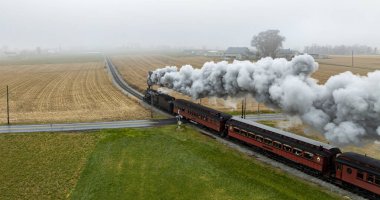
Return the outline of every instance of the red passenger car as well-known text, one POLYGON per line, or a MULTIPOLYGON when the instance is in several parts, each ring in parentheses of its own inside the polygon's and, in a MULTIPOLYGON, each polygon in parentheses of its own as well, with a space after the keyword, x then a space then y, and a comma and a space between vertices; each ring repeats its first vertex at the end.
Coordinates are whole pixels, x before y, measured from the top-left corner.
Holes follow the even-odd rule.
POLYGON ((335 173, 334 168, 334 161, 337 154, 341 153, 339 149, 333 146, 313 140, 287 132, 244 119, 233 117, 227 123, 226 125, 228 129, 228 136, 235 138, 255 146, 300 165, 305 169, 314 173, 329 176, 335 173))
POLYGON ((233 116, 218 111, 198 104, 193 103, 189 101, 181 99, 176 99, 174 102, 174 106, 173 113, 175 113, 181 116, 185 119, 190 120, 197 123, 207 127, 220 133, 224 132, 226 121, 232 117, 233 116))
POLYGON ((377 198, 380 199, 380 161, 373 158, 369 157, 359 154, 351 152, 346 152, 339 155, 336 159, 336 179, 340 180, 342 184, 346 185, 349 187, 357 187, 376 194, 378 195, 377 198))

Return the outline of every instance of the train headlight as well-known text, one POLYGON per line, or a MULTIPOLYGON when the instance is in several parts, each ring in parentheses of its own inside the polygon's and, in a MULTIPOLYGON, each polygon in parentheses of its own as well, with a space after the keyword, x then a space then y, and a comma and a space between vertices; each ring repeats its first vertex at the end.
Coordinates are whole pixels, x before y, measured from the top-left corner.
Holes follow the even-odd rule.
POLYGON ((317 161, 320 162, 321 160, 321 158, 319 157, 317 157, 317 161))

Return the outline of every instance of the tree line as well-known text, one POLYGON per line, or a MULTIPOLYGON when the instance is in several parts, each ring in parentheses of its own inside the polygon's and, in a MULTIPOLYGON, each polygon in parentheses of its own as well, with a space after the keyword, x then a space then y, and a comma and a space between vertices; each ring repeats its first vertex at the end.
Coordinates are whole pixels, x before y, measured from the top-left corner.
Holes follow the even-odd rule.
MULTIPOLYGON (((256 48, 260 57, 265 57, 269 56, 274 58, 279 51, 282 47, 284 42, 286 38, 280 35, 280 30, 267 30, 262 32, 261 32, 256 35, 254 35, 251 41, 251 46, 256 48)), ((321 45, 313 44, 313 45, 305 47, 303 53, 314 54, 337 55, 351 55, 352 53, 356 54, 363 54, 368 55, 375 54, 379 53, 377 48, 375 48, 365 45, 338 45, 334 46, 330 45, 321 45)))
POLYGON ((352 53, 357 54, 367 54, 365 55, 372 54, 377 54, 377 48, 373 48, 365 45, 339 45, 335 46, 327 45, 323 46, 314 44, 310 46, 306 46, 304 49, 304 53, 312 54, 316 54, 337 55, 351 55, 352 53))

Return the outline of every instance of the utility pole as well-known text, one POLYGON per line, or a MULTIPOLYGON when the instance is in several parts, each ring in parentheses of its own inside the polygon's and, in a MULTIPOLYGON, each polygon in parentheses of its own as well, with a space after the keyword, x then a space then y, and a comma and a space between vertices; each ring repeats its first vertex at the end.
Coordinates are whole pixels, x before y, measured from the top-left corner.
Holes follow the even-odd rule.
POLYGON ((243 118, 244 104, 244 100, 242 100, 241 114, 241 118, 243 118))
POLYGON ((245 96, 244 103, 244 120, 246 117, 246 107, 247 101, 246 103, 246 98, 245 96))
POLYGON ((244 118, 245 120, 246 116, 246 96, 242 101, 242 107, 241 118, 244 118))
POLYGON ((151 98, 151 110, 150 108, 151 113, 151 117, 153 120, 153 93, 150 94, 151 98))
POLYGON ((10 125, 9 109, 9 88, 7 84, 6 88, 7 96, 7 124, 10 125))
POLYGON ((257 113, 260 114, 260 104, 261 103, 257 102, 257 113))

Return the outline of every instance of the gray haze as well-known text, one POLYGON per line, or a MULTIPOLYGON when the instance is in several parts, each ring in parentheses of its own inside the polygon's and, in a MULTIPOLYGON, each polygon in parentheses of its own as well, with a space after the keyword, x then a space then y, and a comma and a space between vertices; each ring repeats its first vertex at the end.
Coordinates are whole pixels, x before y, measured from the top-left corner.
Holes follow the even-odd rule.
POLYGON ((224 48, 228 46, 249 46, 252 36, 263 30, 272 29, 279 29, 282 35, 286 37, 284 47, 302 50, 304 46, 315 43, 336 45, 343 44, 349 45, 360 44, 380 47, 380 0, 314 0, 310 1, 300 0, 245 0, 165 0, 161 1, 153 0, 0 0, 0 47, 5 45, 16 48, 55 47, 60 45, 64 48, 76 46, 107 47, 138 45, 145 47, 164 45, 175 47, 191 47, 224 48))
POLYGON ((311 74, 318 70, 318 65, 310 55, 300 55, 289 61, 282 59, 263 58, 255 63, 248 61, 235 61, 231 63, 224 61, 216 63, 212 62, 205 63, 201 69, 195 69, 188 64, 179 68, 170 66, 155 70, 148 79, 148 83, 167 87, 197 99, 204 97, 239 97, 251 95, 257 100, 273 108, 277 108, 289 114, 298 116, 305 122, 323 133, 328 140, 340 144, 360 143, 362 138, 380 138, 380 71, 371 72, 366 76, 360 76, 347 72, 333 76, 323 85, 319 85, 315 79, 311 78, 311 74))

